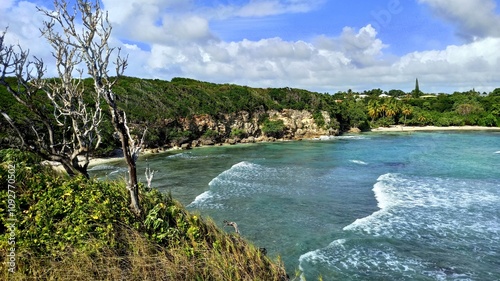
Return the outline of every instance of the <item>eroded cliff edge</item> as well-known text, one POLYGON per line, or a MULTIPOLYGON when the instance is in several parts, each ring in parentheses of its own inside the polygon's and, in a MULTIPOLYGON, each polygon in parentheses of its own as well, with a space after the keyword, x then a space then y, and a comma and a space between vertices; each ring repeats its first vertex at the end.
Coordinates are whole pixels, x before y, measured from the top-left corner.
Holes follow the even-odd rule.
POLYGON ((199 146, 244 143, 283 140, 296 140, 335 135, 339 134, 339 123, 325 111, 314 114, 306 110, 285 109, 281 110, 265 110, 261 109, 253 112, 243 111, 227 114, 220 114, 216 116, 205 114, 195 115, 191 117, 184 117, 168 120, 164 122, 165 140, 157 140, 161 143, 160 148, 181 148, 186 149, 199 146))

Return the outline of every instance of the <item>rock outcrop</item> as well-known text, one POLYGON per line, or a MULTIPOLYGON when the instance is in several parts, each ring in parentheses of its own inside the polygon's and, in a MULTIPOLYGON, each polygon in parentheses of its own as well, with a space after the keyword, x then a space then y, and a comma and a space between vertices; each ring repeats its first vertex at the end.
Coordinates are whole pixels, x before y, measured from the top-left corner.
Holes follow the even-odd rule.
POLYGON ((246 111, 242 111, 230 114, 219 114, 218 116, 204 115, 198 115, 188 118, 179 118, 175 123, 178 130, 185 132, 190 132, 189 136, 184 135, 176 139, 164 141, 167 147, 178 147, 184 149, 188 149, 192 147, 201 146, 222 144, 251 143, 265 141, 276 141, 276 136, 269 136, 263 133, 263 121, 267 119, 270 121, 277 121, 281 120, 284 126, 279 138, 283 140, 297 140, 325 136, 338 135, 339 131, 337 121, 329 116, 327 112, 321 112, 320 120, 322 125, 318 125, 312 113, 305 110, 299 110, 285 109, 280 111, 259 109, 251 113, 246 111))

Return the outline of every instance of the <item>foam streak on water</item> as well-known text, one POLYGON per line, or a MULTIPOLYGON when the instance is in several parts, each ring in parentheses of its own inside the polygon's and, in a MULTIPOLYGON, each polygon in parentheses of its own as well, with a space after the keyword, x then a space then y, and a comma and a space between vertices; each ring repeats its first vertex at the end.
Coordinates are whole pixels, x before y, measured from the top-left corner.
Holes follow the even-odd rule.
POLYGON ((391 280, 406 279, 419 280, 428 277, 437 280, 483 280, 492 276, 500 276, 500 268, 495 271, 495 258, 500 252, 499 219, 500 190, 499 181, 489 180, 479 181, 423 177, 389 173, 379 177, 373 189, 380 210, 367 217, 359 219, 343 229, 349 239, 335 241, 325 248, 306 253, 299 258, 302 271, 310 265, 323 266, 342 272, 351 277, 356 276, 363 280, 377 277, 391 280), (473 255, 476 262, 485 263, 491 271, 482 272, 466 263, 467 258, 454 261, 441 261, 439 255, 453 254, 473 255))
POLYGON ((286 174, 281 169, 273 168, 269 168, 246 161, 242 161, 234 165, 229 169, 223 172, 209 182, 209 190, 196 197, 194 201, 189 204, 188 207, 204 209, 216 209, 225 208, 225 202, 232 200, 241 200, 252 197, 257 194, 289 194, 292 190, 283 185, 269 184, 269 179, 271 178, 276 181, 282 180, 286 181, 288 178, 282 175, 286 174))
POLYGON ((351 163, 362 165, 367 165, 369 164, 365 162, 360 160, 350 160, 351 163))

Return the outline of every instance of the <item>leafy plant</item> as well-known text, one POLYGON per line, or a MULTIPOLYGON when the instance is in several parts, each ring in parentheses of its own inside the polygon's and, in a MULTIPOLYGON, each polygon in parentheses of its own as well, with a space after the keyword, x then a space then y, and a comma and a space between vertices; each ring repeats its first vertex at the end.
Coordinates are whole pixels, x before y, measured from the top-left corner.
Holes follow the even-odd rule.
MULTIPOLYGON (((141 198, 145 216, 139 219, 130 211, 126 200, 127 194, 122 182, 103 182, 82 177, 68 178, 57 174, 49 167, 41 165, 37 156, 18 150, 0 150, 0 181, 6 182, 11 173, 9 165, 15 164, 17 220, 15 232, 16 242, 16 273, 0 272, 1 279, 16 280, 117 280, 125 277, 130 280, 282 280, 286 274, 279 260, 275 263, 260 254, 259 250, 237 236, 227 234, 216 227, 212 221, 203 219, 197 214, 191 214, 168 194, 163 194, 156 190, 147 192, 141 187, 141 198)), ((6 215, 0 218, 0 262, 5 263, 10 233, 6 231, 6 215)), ((3 214, 7 208, 8 196, 6 189, 0 189, 0 210, 3 214)))
POLYGON ((265 135, 278 138, 283 136, 285 128, 285 126, 283 120, 271 120, 267 119, 263 122, 262 127, 262 131, 265 135))
POLYGON ((245 130, 243 129, 232 129, 230 135, 232 137, 244 138, 247 134, 245 130))

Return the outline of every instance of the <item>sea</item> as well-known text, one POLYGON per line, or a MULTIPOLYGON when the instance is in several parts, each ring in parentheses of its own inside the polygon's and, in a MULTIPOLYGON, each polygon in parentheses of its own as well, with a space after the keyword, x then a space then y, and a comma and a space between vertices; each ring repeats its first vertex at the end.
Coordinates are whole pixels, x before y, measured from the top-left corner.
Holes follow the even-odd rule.
MULTIPOLYGON (((198 148, 185 151, 171 151, 155 155, 140 156, 138 169, 141 180, 145 181, 144 169, 148 167, 156 172, 152 187, 171 194, 191 211, 212 219, 228 232, 234 232, 234 228, 223 225, 225 220, 236 222, 243 237, 258 247, 266 248, 268 256, 274 259, 281 258, 291 278, 297 280, 405 280, 500 280, 500 132, 421 132, 369 133, 320 138, 311 140, 198 148)), ((102 179, 124 177, 126 170, 122 161, 91 167, 91 174, 102 179)))

